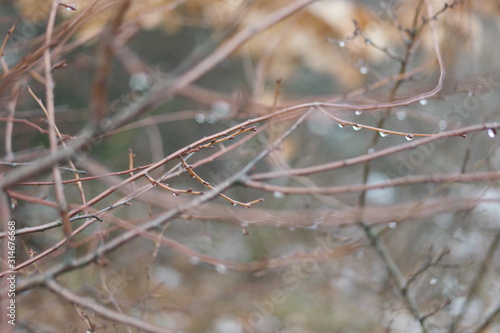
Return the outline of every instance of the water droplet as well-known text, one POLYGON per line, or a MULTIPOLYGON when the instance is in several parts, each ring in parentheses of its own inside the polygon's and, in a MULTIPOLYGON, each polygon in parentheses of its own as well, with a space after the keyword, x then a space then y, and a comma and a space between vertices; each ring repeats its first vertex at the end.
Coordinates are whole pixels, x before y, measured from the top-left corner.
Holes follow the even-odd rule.
POLYGON ((353 130, 357 131, 361 130, 361 127, 359 125, 355 124, 353 125, 352 126, 353 130))
POLYGON ((337 125, 341 128, 344 128, 346 125, 344 123, 340 123, 337 125))
POLYGON ((393 221, 391 222, 389 222, 388 225, 389 228, 393 229, 397 227, 397 222, 393 221))
POLYGON ((432 285, 436 284, 439 280, 437 277, 434 277, 428 282, 432 285))
POLYGON ((276 198, 283 198, 285 196, 284 193, 278 191, 274 191, 276 192, 273 192, 273 196, 276 198))
POLYGON ((343 41, 339 41, 338 44, 338 46, 342 48, 345 47, 345 42, 343 41))
POLYGON ((406 117, 406 112, 404 111, 399 111, 396 113, 396 117, 400 120, 404 120, 406 117))
POLYGON ((464 138, 467 138, 467 134, 466 133, 462 133, 460 136, 464 138))
POLYGON ((419 102, 420 104, 424 106, 428 104, 428 101, 425 99, 421 99, 419 102))
POLYGON ((361 66, 359 69, 360 73, 364 75, 368 73, 368 68, 364 66, 361 66))
POLYGON ((356 110, 355 113, 355 115, 359 115, 358 116, 362 114, 364 112, 360 110, 356 110))
POLYGON ((407 141, 411 141, 413 139, 413 135, 409 134, 405 136, 405 137, 407 141))
POLYGON ((385 138, 383 137, 387 137, 388 133, 384 132, 380 131, 382 132, 379 132, 380 137, 385 138))
POLYGON ((189 261, 192 265, 196 265, 200 263, 200 259, 199 258, 195 256, 191 256, 189 259, 189 261))
POLYGON ((356 258, 359 259, 361 259, 365 257, 365 252, 363 251, 358 251, 356 254, 356 258))
POLYGON ((210 114, 206 117, 206 121, 210 124, 213 124, 217 122, 217 117, 215 115, 211 114, 210 114))
POLYGON ((439 122, 439 126, 438 124, 440 130, 446 130, 446 129, 448 125, 446 121, 444 120, 440 120, 439 122))
POLYGON ((195 121, 198 123, 203 123, 205 122, 205 118, 206 118, 204 114, 202 113, 197 113, 195 117, 195 121))
POLYGON ((225 274, 227 271, 227 269, 225 265, 218 263, 215 267, 216 271, 221 274, 225 274))
POLYGON ((234 202, 233 201, 232 206, 237 206, 237 204, 238 203, 234 202))
POLYGON ((489 128, 487 131, 488 136, 491 138, 495 138, 496 136, 496 130, 492 128, 489 128))
POLYGON ((177 192, 173 192, 172 195, 175 196, 179 196, 179 193, 177 192))
POLYGON ((469 97, 473 96, 474 92, 473 91, 469 91, 468 94, 469 97))
POLYGON ((368 154, 371 154, 375 152, 375 149, 373 148, 369 148, 367 151, 368 154))

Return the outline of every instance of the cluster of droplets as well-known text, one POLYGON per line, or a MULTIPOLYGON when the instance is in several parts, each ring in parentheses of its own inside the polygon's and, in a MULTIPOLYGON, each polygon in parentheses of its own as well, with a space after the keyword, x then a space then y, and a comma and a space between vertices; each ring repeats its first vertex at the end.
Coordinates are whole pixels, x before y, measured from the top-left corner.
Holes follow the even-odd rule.
POLYGON ((211 114, 206 115, 206 114, 199 112, 201 113, 196 114, 195 119, 196 122, 201 124, 207 122, 205 123, 213 124, 217 122, 217 118, 215 115, 211 114))
MULTIPOLYGON (((358 131, 362 129, 362 128, 359 124, 355 123, 351 125, 354 131, 358 131)), ((496 133, 493 128, 488 130, 488 134, 490 137, 494 137, 496 134, 496 133)), ((413 140, 414 136, 413 134, 407 134, 405 137, 406 140, 409 141, 413 140)), ((388 136, 388 133, 383 131, 379 131, 378 134, 379 132, 380 137, 384 138, 388 136)), ((347 125, 344 123, 338 123, 339 128, 343 128, 347 125)), ((355 112, 359 112, 358 115, 362 113, 362 111, 357 111, 355 112)))

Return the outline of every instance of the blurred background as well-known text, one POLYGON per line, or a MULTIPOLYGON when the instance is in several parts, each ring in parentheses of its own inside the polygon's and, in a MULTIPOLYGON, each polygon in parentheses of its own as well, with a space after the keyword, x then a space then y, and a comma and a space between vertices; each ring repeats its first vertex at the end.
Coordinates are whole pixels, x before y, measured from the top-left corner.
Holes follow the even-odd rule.
MULTIPOLYGON (((313 193, 289 194, 273 190, 265 191, 238 184, 223 193, 243 203, 264 198, 249 208, 231 203, 221 197, 186 212, 164 225, 104 256, 100 261, 64 274, 57 280, 75 293, 121 313, 184 332, 494 332, 500 330, 500 262, 498 244, 500 240, 498 176, 477 181, 422 182, 363 191, 344 191, 333 195, 313 193)), ((498 22, 500 6, 497 1, 329 1, 311 4, 243 44, 208 72, 159 106, 88 145, 79 167, 92 176, 113 175, 81 182, 86 201, 128 177, 130 169, 155 162, 197 140, 283 108, 315 101, 354 105, 368 105, 407 99, 435 89, 441 72, 436 55, 442 56, 446 77, 438 92, 407 105, 361 111, 354 108, 326 107, 314 110, 297 130, 252 170, 251 174, 310 167, 370 154, 409 143, 404 134, 430 134, 498 121, 498 22), (378 127, 388 132, 340 125, 344 123, 378 127)), ((161 82, 187 70, 241 30, 260 23, 290 3, 286 1, 201 0, 173 1, 160 0, 132 1, 113 40, 102 38, 123 1, 79 1, 62 4, 58 10, 53 49, 55 106, 57 127, 69 142, 91 121, 91 102, 102 48, 112 49, 113 61, 109 76, 107 114, 119 113, 146 95, 161 82)), ((43 47, 50 2, 21 0, 0 3, 0 26, 4 33, 17 23, 3 50, 2 103, 0 129, 3 178, 18 165, 48 154, 47 118, 27 88, 44 101, 45 89, 40 51, 43 47), (19 119, 10 126, 8 117, 19 119)), ((402 149, 364 163, 298 176, 278 176, 262 180, 271 185, 310 188, 378 183, 420 176, 498 173, 500 154, 494 127, 402 149)), ((105 209, 151 182, 142 178, 94 204, 88 211, 100 217, 75 236, 75 256, 84 256, 128 229, 195 198, 192 194, 172 192, 158 186, 113 209, 105 209)), ((18 332, 134 332, 138 329, 113 321, 40 287, 18 294, 18 332)), ((196 168, 196 174, 214 186, 228 179, 292 126, 297 118, 276 118, 259 123, 255 134, 244 133, 189 156, 189 164, 210 159, 196 168)), ((56 222, 60 213, 47 203, 55 200, 51 174, 46 172, 29 181, 42 183, 16 186, 11 190, 12 216, 19 229, 56 222)), ((18 265, 64 239, 62 227, 17 236, 18 265)), ((26 279, 64 260, 64 245, 33 264, 23 267, 17 276, 26 279)), ((205 191, 202 183, 178 171, 163 182, 174 189, 205 191)), ((73 182, 63 187, 71 210, 82 205, 82 191, 73 182)), ((176 166, 177 159, 150 173, 155 179, 176 166)), ((72 221, 73 230, 91 218, 72 221)), ((64 179, 73 179, 75 173, 63 170, 64 179)))

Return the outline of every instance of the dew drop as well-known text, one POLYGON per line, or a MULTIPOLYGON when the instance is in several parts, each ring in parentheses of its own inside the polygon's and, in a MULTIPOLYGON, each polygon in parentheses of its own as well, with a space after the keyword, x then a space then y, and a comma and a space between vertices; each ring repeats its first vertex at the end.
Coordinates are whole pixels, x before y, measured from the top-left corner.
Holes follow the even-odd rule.
POLYGON ((439 122, 439 126, 438 124, 440 130, 446 130, 446 129, 448 125, 446 121, 444 120, 440 120, 439 122))
POLYGON ((379 132, 380 137, 384 138, 387 137, 388 133, 384 132, 379 132))
POLYGON ((405 136, 405 137, 407 141, 411 141, 413 139, 413 135, 409 134, 405 136))
POLYGON ((356 258, 359 259, 361 259, 365 257, 365 252, 363 251, 358 251, 356 254, 356 258))
POLYGON ((198 123, 203 123, 205 122, 205 118, 206 118, 204 114, 202 113, 197 113, 195 117, 195 121, 198 123))
POLYGON ((496 136, 496 130, 492 128, 489 128, 487 131, 488 136, 491 138, 495 138, 496 136))
POLYGON ((375 149, 373 148, 369 148, 367 151, 368 154, 371 154, 375 152, 375 149))
POLYGON ((428 104, 428 101, 425 99, 421 99, 419 102, 420 104, 424 106, 428 104))
POLYGON ((356 110, 355 113, 355 115, 359 115, 358 116, 362 114, 364 112, 360 110, 356 110))
POLYGON ((237 204, 238 203, 234 202, 233 201, 232 206, 237 206, 237 204))
POLYGON ((273 192, 273 196, 276 198, 283 198, 285 196, 284 193, 278 191, 274 191, 276 192, 273 192))
POLYGON ((404 111, 399 111, 396 113, 396 117, 400 120, 404 120, 406 117, 406 112, 404 111))
POLYGON ((360 73, 364 75, 368 73, 368 68, 364 66, 361 66, 359 69, 360 73))
POLYGON ((462 133, 460 136, 464 138, 467 138, 467 134, 466 133, 462 133))
POLYGON ((227 271, 227 269, 225 265, 218 263, 215 267, 216 271, 221 274, 225 274, 227 271))
POLYGON ((344 128, 346 125, 344 123, 340 123, 337 125, 341 128, 344 128))
POLYGON ((179 193, 177 192, 173 192, 172 195, 175 196, 179 196, 179 193))
POLYGON ((391 222, 389 222, 388 225, 389 228, 393 229, 397 227, 397 222, 393 221, 391 222))
POLYGON ((129 80, 129 85, 132 90, 141 92, 147 90, 152 85, 153 81, 152 79, 147 73, 143 72, 138 72, 140 73, 136 73, 132 74, 129 80))
POLYGON ((429 282, 431 285, 435 285, 439 280, 437 277, 433 277, 429 282))
POLYGON ((469 91, 468 94, 469 97, 472 97, 474 93, 473 91, 469 91))
POLYGON ((189 259, 189 261, 192 265, 196 265, 200 263, 200 259, 199 258, 195 256, 191 256, 189 259))
POLYGON ((355 124, 353 125, 352 126, 353 130, 357 131, 361 130, 361 127, 359 125, 355 124))
POLYGON ((344 41, 340 41, 339 43, 338 41, 338 46, 342 48, 345 47, 345 42, 344 41))

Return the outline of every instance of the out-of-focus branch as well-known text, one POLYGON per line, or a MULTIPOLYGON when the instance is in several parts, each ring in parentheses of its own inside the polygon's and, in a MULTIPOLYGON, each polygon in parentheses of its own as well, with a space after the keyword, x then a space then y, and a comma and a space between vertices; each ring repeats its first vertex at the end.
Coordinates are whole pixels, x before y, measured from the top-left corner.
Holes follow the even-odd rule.
POLYGON ((140 319, 126 315, 122 313, 114 311, 106 307, 99 304, 90 298, 77 295, 56 281, 52 279, 46 282, 47 288, 55 294, 71 303, 82 307, 92 311, 99 316, 122 324, 131 326, 146 332, 157 333, 181 333, 180 331, 171 329, 144 321, 140 319))
POLYGON ((488 249, 488 251, 484 259, 481 263, 477 271, 471 284, 465 301, 460 308, 458 315, 453 319, 449 329, 450 333, 456 332, 456 331, 471 303, 474 297, 477 293, 487 270, 490 266, 492 259, 500 244, 500 231, 497 231, 493 240, 488 249))
POLYGON ((366 191, 376 189, 425 183, 457 183, 480 182, 495 180, 500 178, 500 172, 486 172, 488 173, 444 175, 422 175, 410 176, 402 178, 398 178, 388 181, 380 183, 323 187, 296 187, 275 185, 251 180, 251 178, 244 179, 242 182, 249 187, 270 192, 279 192, 285 194, 303 195, 304 194, 339 194, 366 191))

